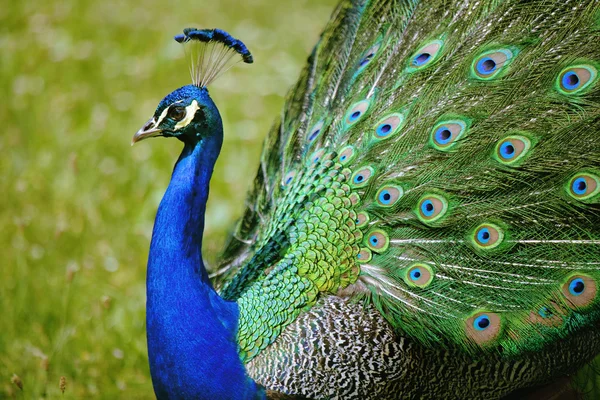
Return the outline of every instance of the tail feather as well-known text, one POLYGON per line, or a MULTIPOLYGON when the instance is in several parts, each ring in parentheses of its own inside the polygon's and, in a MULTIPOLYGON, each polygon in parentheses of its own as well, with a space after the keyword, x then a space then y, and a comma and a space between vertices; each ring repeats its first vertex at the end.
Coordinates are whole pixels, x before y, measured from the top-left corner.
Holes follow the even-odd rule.
MULTIPOLYGON (((243 219, 224 255, 230 278, 224 291, 227 298, 242 299, 257 295, 287 273, 302 280, 303 301, 284 303, 291 309, 276 317, 286 321, 314 303, 315 296, 340 289, 374 303, 397 330, 426 344, 454 343, 468 352, 499 352, 510 356, 534 350, 597 322, 600 317, 597 289, 600 276, 600 97, 599 2, 594 0, 557 2, 513 0, 477 2, 360 1, 343 1, 310 58, 297 86, 291 91, 281 117, 266 140, 259 173, 243 219)), ((282 293, 265 295, 268 299, 283 297, 297 289, 292 285, 282 293)))

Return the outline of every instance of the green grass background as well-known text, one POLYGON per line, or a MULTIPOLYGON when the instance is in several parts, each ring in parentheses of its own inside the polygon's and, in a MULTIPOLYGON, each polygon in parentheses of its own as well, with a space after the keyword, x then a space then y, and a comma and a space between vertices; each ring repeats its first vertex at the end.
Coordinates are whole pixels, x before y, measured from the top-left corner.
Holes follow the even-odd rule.
POLYGON ((160 99, 174 89, 190 82, 187 64, 180 46, 171 37, 186 26, 219 27, 242 39, 254 54, 255 64, 236 66, 210 88, 224 119, 225 143, 213 178, 206 225, 205 254, 213 263, 232 223, 240 215, 245 194, 256 171, 262 139, 278 113, 287 90, 296 78, 337 0, 222 0, 170 1, 92 0, 4 1, 0 8, 0 250, 0 398, 129 399, 153 398, 147 362, 145 335, 145 266, 154 215, 181 146, 177 140, 155 139, 130 147, 131 136, 151 116, 160 99), (23 392, 10 380, 14 373, 22 380, 23 392), (60 376, 67 377, 64 396, 59 389, 60 376))

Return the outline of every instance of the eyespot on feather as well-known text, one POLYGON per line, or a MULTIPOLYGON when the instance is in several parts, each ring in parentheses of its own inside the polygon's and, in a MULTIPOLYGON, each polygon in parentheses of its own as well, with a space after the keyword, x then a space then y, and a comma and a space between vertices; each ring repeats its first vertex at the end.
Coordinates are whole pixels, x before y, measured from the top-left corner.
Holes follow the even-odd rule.
POLYGON ((296 174, 296 171, 292 171, 285 175, 285 176, 283 180, 283 185, 286 186, 290 184, 293 180, 296 174))
POLYGON ((374 169, 371 167, 362 167, 353 174, 351 178, 351 186, 356 187, 362 187, 366 185, 374 173, 374 169))
POLYGON ((551 327, 556 327, 561 326, 564 322, 563 316, 565 315, 565 312, 559 308, 557 304, 553 301, 551 301, 546 304, 541 306, 535 311, 531 312, 528 317, 528 321, 539 324, 551 327))
POLYGON ((566 190, 569 195, 577 200, 583 201, 590 200, 595 197, 600 193, 600 178, 596 175, 590 172, 580 172, 572 177, 567 183, 566 190))
POLYGON ((358 67, 355 75, 360 73, 361 72, 372 62, 375 57, 381 46, 381 43, 379 42, 370 47, 363 55, 358 63, 358 67))
POLYGON ((500 73, 506 70, 514 58, 515 54, 512 50, 504 48, 485 52, 479 56, 472 62, 471 70, 474 77, 480 80, 489 80, 499 76, 500 73))
POLYGON ((309 166, 312 165, 319 163, 322 159, 325 153, 325 151, 324 149, 320 149, 310 154, 312 155, 308 158, 308 162, 307 163, 309 166))
POLYGON ((393 207, 403 195, 404 192, 402 186, 392 185, 386 185, 379 189, 375 196, 376 198, 377 204, 383 207, 393 207))
POLYGON ((369 100, 363 100, 356 103, 352 106, 350 108, 346 114, 345 119, 346 124, 350 126, 357 122, 365 115, 369 108, 370 104, 369 100))
POLYGON ((418 205, 416 212, 418 217, 422 222, 427 223, 431 223, 436 221, 443 217, 446 213, 448 208, 448 204, 447 200, 443 197, 439 195, 434 194, 430 194, 424 196, 419 200, 418 205))
POLYGON ((432 63, 438 59, 441 50, 443 46, 443 40, 434 40, 424 45, 420 48, 411 56, 407 70, 410 72, 422 69, 428 66, 432 65, 432 63))
POLYGON ((404 120, 404 116, 401 114, 395 113, 381 119, 376 125, 373 135, 375 139, 383 140, 391 137, 398 132, 404 120))
POLYGON ((389 239, 387 233, 382 230, 377 229, 370 232, 365 236, 365 244, 371 251, 379 253, 386 251, 389 246, 389 239))
POLYGON ((429 286, 433 279, 434 275, 433 270, 431 266, 425 263, 415 263, 407 268, 404 276, 404 280, 406 284, 412 287, 419 287, 423 288, 429 286))
POLYGON ((585 65, 581 65, 571 66, 561 71, 557 78, 556 84, 559 91, 560 92, 567 95, 579 93, 591 86, 595 81, 597 77, 597 71, 595 67, 591 65, 585 65))
POLYGON ((498 314, 489 312, 478 312, 466 320, 466 335, 478 345, 484 345, 488 344, 498 337, 501 331, 501 319, 498 314))
POLYGON ((357 262, 361 263, 365 263, 371 261, 372 257, 372 251, 366 248, 361 248, 357 256, 357 262))
POLYGON ((338 161, 342 164, 344 165, 348 163, 354 159, 355 153, 354 147, 349 145, 343 148, 339 151, 338 157, 338 161))
POLYGON ((531 147, 531 142, 527 137, 519 135, 511 135, 499 141, 495 147, 494 158, 501 163, 507 165, 515 165, 527 155, 531 147))
POLYGON ((504 238, 504 234, 502 229, 498 226, 494 224, 489 223, 485 223, 478 226, 473 232, 471 236, 471 240, 474 246, 479 249, 492 249, 498 247, 502 242, 504 238))
POLYGON ((355 222, 357 228, 361 228, 365 227, 368 223, 370 219, 370 218, 367 212, 363 211, 359 212, 357 215, 355 222))
POLYGON ((319 121, 313 126, 309 132, 308 137, 308 141, 311 142, 315 140, 320 134, 322 130, 324 123, 323 121, 319 121))
POLYGON ((562 286, 561 290, 568 306, 573 309, 584 308, 591 305, 596 300, 597 290, 597 286, 595 280, 588 276, 580 274, 570 276, 562 286))
POLYGON ((448 120, 437 123, 431 131, 430 140, 430 144, 436 149, 440 151, 449 151, 465 133, 467 129, 467 125, 465 121, 460 120, 448 120))

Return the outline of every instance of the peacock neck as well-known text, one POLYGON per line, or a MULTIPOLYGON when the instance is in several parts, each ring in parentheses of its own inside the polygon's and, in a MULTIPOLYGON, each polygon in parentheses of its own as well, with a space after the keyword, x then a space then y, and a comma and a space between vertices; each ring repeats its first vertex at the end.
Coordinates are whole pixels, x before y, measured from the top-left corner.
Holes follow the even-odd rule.
POLYGON ((261 391, 247 375, 238 354, 236 338, 238 315, 237 303, 225 301, 219 297, 212 286, 202 260, 201 248, 205 213, 211 175, 222 144, 222 130, 218 131, 193 143, 186 143, 175 167, 170 183, 157 212, 151 244, 147 275, 147 336, 150 367, 155 393, 159 399, 181 399, 204 398, 218 399, 262 397, 261 391))

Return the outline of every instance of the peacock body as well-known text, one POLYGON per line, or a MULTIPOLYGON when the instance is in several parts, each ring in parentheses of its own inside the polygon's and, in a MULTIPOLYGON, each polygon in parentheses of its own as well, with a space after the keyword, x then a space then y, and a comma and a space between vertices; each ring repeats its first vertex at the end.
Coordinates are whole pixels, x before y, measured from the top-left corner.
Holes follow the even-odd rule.
POLYGON ((336 9, 265 143, 259 169, 244 212, 223 254, 215 289, 202 263, 201 247, 208 183, 223 140, 221 118, 205 87, 233 57, 253 62, 246 46, 223 31, 189 29, 175 39, 195 48, 192 85, 182 87, 163 99, 150 121, 134 136, 134 142, 150 136, 175 136, 185 145, 157 214, 149 258, 147 319, 149 358, 157 398, 261 398, 268 396, 298 395, 313 398, 499 398, 574 372, 600 352, 598 284, 600 277, 600 89, 600 1, 462 1, 344 0, 336 9))

